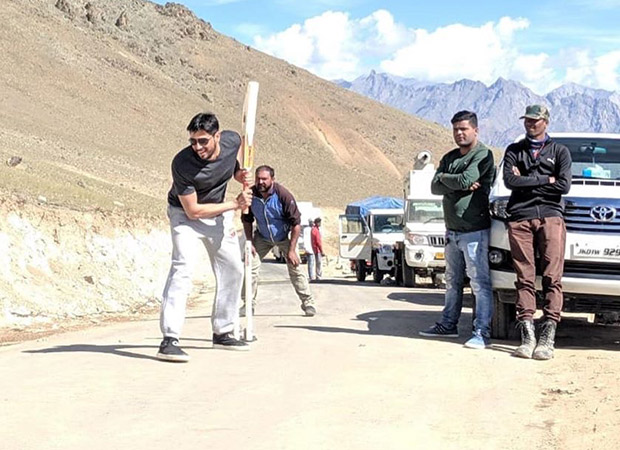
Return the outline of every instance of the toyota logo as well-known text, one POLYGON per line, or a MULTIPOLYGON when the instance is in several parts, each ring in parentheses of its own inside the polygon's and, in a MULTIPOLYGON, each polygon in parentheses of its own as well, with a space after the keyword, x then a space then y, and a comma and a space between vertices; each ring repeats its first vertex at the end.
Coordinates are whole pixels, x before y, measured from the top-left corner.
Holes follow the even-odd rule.
POLYGON ((616 216, 617 212, 616 208, 605 206, 594 206, 590 211, 590 215, 595 221, 600 222, 609 222, 613 221, 616 216))

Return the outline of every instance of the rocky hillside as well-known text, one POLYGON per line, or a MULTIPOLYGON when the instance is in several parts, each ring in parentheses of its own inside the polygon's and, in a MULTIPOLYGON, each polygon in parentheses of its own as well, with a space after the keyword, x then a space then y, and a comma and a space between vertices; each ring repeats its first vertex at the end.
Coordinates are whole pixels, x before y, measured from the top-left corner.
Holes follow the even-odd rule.
POLYGON ((406 114, 334 85, 290 64, 268 56, 219 33, 185 7, 171 3, 164 6, 141 0, 4 0, 0 8, 0 197, 0 252, 4 258, 0 278, 0 327, 35 322, 58 313, 59 317, 103 311, 128 311, 158 299, 168 263, 169 245, 165 215, 165 195, 170 184, 169 165, 174 154, 186 143, 185 125, 197 111, 215 111, 224 128, 238 129, 246 83, 250 80, 260 81, 256 162, 274 165, 277 177, 300 198, 335 212, 348 202, 375 194, 401 195, 401 176, 410 168, 413 156, 424 148, 440 154, 452 146, 451 134, 443 127, 406 114))

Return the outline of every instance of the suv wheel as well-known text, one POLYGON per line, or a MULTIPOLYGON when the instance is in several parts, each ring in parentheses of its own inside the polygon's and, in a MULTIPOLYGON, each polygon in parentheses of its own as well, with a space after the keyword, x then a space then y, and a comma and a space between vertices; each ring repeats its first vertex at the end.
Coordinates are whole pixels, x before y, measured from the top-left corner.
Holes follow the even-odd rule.
POLYGON ((491 337, 497 339, 514 339, 517 333, 516 326, 516 307, 514 303, 505 303, 500 300, 500 294, 497 292, 493 292, 494 312, 491 323, 491 337))

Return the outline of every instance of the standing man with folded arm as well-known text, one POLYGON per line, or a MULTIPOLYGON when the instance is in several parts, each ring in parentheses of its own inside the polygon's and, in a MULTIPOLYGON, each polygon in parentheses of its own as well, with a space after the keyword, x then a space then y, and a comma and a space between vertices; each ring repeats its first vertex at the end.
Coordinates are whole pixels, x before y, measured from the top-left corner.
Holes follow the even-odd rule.
POLYGON ((458 147, 443 156, 431 184, 432 194, 443 195, 443 206, 446 231, 445 255, 446 259, 445 280, 446 284, 445 303, 441 321, 419 335, 433 337, 458 337, 458 323, 462 308, 465 275, 469 276, 471 288, 476 299, 476 315, 472 337, 464 345, 469 348, 482 349, 490 346, 491 319, 493 312, 493 301, 488 260, 488 251, 490 232, 489 193, 495 177, 494 159, 491 150, 478 140, 478 123, 476 113, 468 111, 459 111, 451 119, 454 139, 458 147))
POLYGON ((237 160, 241 142, 239 134, 233 131, 219 131, 219 123, 215 115, 208 113, 200 113, 193 117, 187 127, 190 145, 181 150, 172 161, 172 186, 168 194, 168 209, 173 245, 171 266, 163 294, 160 317, 160 327, 163 337, 157 356, 159 360, 182 362, 189 361, 189 356, 178 345, 185 318, 186 301, 192 287, 192 276, 198 257, 199 244, 205 245, 216 280, 216 290, 212 313, 213 347, 234 350, 247 350, 249 346, 234 337, 234 329, 238 319, 238 308, 243 278, 243 267, 238 238, 233 221, 234 211, 248 207, 251 200, 250 189, 241 192, 233 200, 224 201, 228 183, 233 177, 241 184, 247 177, 246 172, 241 169, 237 160))
POLYGON ((546 132, 550 117, 548 109, 542 105, 530 105, 523 116, 526 135, 524 139, 507 147, 504 158, 503 174, 505 186, 512 191, 507 207, 509 241, 513 263, 517 277, 515 285, 517 290, 517 322, 521 336, 521 344, 512 355, 519 357, 546 360, 553 358, 556 328, 560 320, 563 304, 562 279, 566 236, 566 229, 563 216, 565 206, 561 195, 569 193, 572 178, 571 169, 572 159, 567 147, 553 141, 546 132), (536 311, 536 252, 539 256, 544 300, 542 324, 538 344, 535 335, 533 316, 536 311))

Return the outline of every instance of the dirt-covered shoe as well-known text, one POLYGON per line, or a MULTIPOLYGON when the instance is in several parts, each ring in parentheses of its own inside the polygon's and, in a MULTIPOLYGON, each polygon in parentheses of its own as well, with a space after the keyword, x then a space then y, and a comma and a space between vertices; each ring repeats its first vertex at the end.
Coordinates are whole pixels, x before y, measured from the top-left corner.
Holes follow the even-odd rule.
POLYGON ((536 360, 551 360, 554 356, 554 347, 557 324, 555 321, 548 319, 541 325, 541 331, 538 343, 533 353, 532 358, 536 360))
POLYGON ((179 346, 178 339, 171 337, 164 337, 160 345, 159 350, 156 356, 159 360, 175 362, 186 362, 190 359, 189 355, 182 350, 179 346))
POLYGON ((227 333, 223 334, 213 334, 213 348, 217 348, 222 349, 240 351, 245 351, 249 350, 249 345, 245 342, 243 340, 239 340, 234 337, 233 333, 227 333))
POLYGON ((316 313, 316 309, 314 305, 310 304, 306 304, 304 305, 302 304, 301 308, 304 312, 306 316, 311 317, 315 315, 316 313))
POLYGON ((521 337, 521 344, 512 354, 513 356, 527 359, 531 359, 533 355, 534 350, 537 344, 535 336, 535 330, 533 322, 529 320, 518 321, 517 326, 519 329, 521 337))

